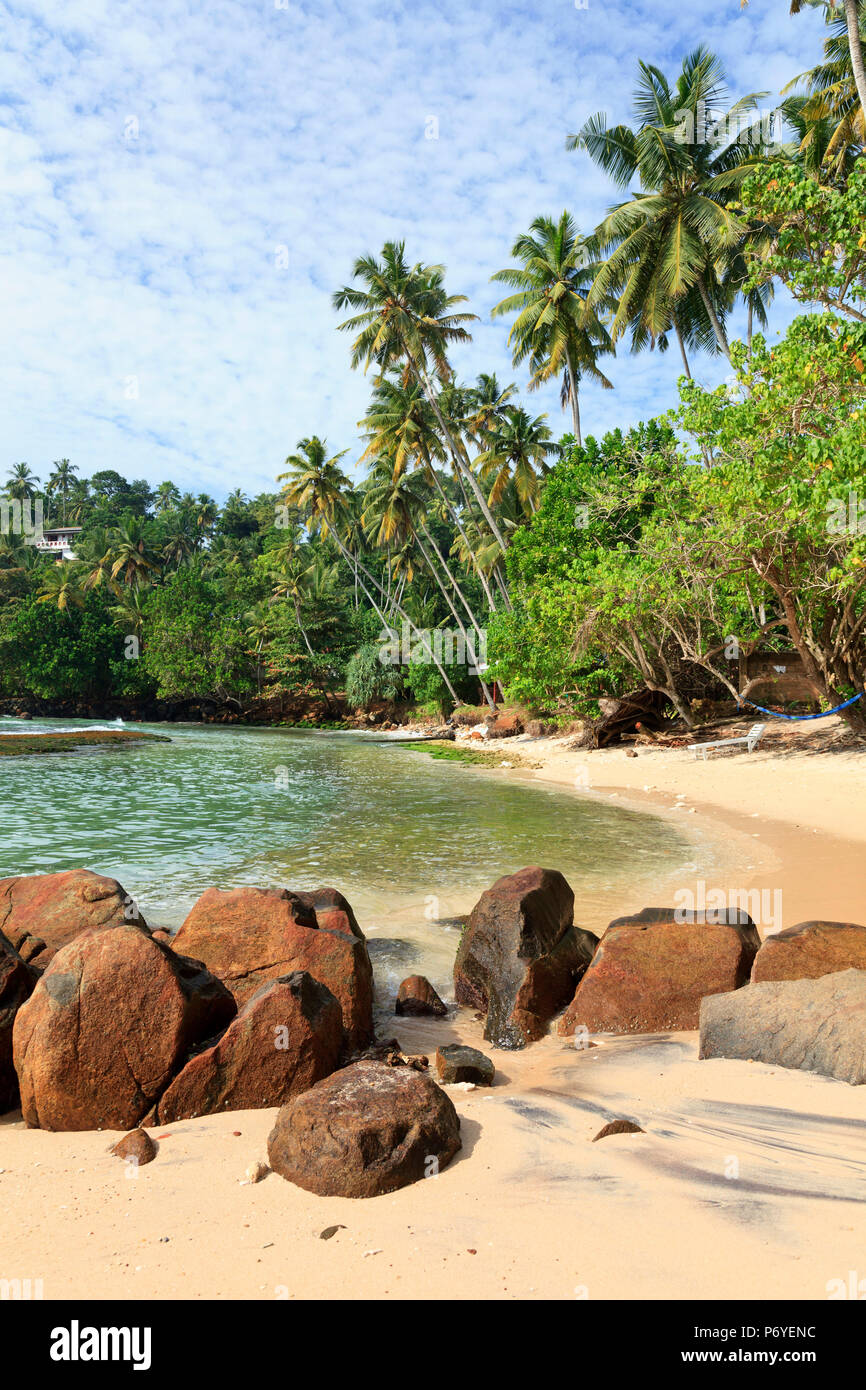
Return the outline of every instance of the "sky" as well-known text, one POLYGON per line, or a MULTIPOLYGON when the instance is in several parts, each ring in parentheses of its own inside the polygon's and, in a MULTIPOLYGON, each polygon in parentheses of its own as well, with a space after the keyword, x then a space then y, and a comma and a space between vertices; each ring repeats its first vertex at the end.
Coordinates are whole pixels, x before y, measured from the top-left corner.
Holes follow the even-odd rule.
MULTIPOLYGON (((564 139, 597 110, 627 121, 639 58, 654 63, 673 78, 684 55, 702 41, 724 59, 731 98, 766 90, 766 109, 787 80, 820 60, 824 23, 814 11, 789 17, 787 0, 690 0, 530 0, 410 0, 400 4, 368 0, 155 0, 149 5, 103 0, 0 2, 0 314, 0 477, 21 460, 44 480, 56 458, 69 457, 84 477, 104 468, 224 499, 235 486, 252 495, 268 489, 300 438, 316 433, 354 460, 371 382, 350 368, 349 340, 330 301, 359 254, 378 253, 386 239, 404 239, 409 259, 445 264, 449 292, 466 294, 478 318, 471 343, 453 351, 453 366, 464 381, 486 370, 517 384, 531 413, 546 413, 557 438, 569 425, 553 386, 526 395, 526 370, 511 366, 506 320, 489 317, 504 288, 490 283, 490 273, 511 263, 510 245, 537 215, 569 210, 586 233, 621 196, 583 154, 567 153, 564 139)), ((599 435, 668 409, 676 400, 679 353, 630 355, 626 345, 603 364, 616 390, 586 386, 581 397, 584 432, 599 435)), ((710 385, 725 377, 718 362, 698 358, 692 370, 710 385)), ((792 308, 780 302, 770 324, 783 332, 792 308)))

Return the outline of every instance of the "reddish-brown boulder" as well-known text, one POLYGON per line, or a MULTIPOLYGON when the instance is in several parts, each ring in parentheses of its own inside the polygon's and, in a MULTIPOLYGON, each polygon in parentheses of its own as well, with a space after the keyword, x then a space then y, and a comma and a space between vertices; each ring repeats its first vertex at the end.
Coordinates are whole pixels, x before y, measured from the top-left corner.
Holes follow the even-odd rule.
POLYGON ((523 733, 524 727, 519 715, 512 713, 501 713, 494 719, 488 721, 487 726, 489 738, 501 738, 512 737, 523 733))
POLYGON ((145 926, 136 904, 117 880, 83 869, 45 875, 29 875, 0 880, 0 928, 25 960, 43 969, 58 950, 84 931, 131 924, 145 926))
POLYGON ((377 1061, 360 1061, 333 1074, 282 1107, 269 1137, 268 1152, 271 1169, 306 1190, 324 1196, 369 1197, 393 1191, 422 1178, 437 1175, 461 1147, 458 1116, 448 1095, 426 1075, 409 1067, 393 1068, 377 1061))
POLYGON ((298 971, 263 985, 243 1007, 216 1044, 192 1056, 159 1100, 153 1123, 160 1125, 219 1111, 277 1107, 330 1074, 338 1066, 343 1042, 341 1007, 329 990, 307 973, 298 971))
POLYGON ((665 908, 649 908, 634 916, 614 920, 601 939, 594 957, 559 1024, 559 1032, 567 1036, 584 1027, 590 1032, 638 1033, 697 1029, 702 997, 737 989, 746 983, 760 942, 756 928, 745 911, 733 910, 705 914, 665 908))
POLYGON ((27 1126, 53 1130, 130 1129, 136 1126, 165 1089, 193 1046, 226 1027, 237 1010, 232 996, 199 962, 182 957, 154 940, 146 929, 126 925, 82 934, 57 952, 26 1003, 19 1008, 13 1029, 14 1061, 20 1084, 22 1112, 27 1126))
POLYGON ((285 890, 243 888, 225 891, 210 887, 196 903, 172 942, 174 950, 194 955, 227 985, 242 1006, 263 983, 303 969, 330 989, 340 1003, 348 1046, 361 1048, 372 1038, 372 971, 365 941, 352 933, 320 928, 313 907, 298 895, 285 890))
POLYGON ((150 1136, 142 1128, 137 1128, 126 1135, 119 1141, 111 1147, 111 1153, 126 1160, 132 1159, 139 1167, 147 1164, 155 1159, 157 1152, 157 1148, 150 1136))
POLYGON ((25 961, 4 934, 0 932, 0 1114, 18 1107, 19 1098, 19 1085, 13 1062, 13 1027, 18 1010, 31 994, 39 976, 39 972, 25 961))
POLYGON ((402 981, 399 987, 395 1007, 395 1014, 403 1016, 432 1016, 441 1017, 447 1015, 447 1007, 425 976, 415 975, 402 981))
POLYGON ((314 913, 319 929, 339 931, 356 936, 360 940, 365 940, 365 936, 358 923, 350 903, 337 889, 329 887, 324 887, 312 890, 295 892, 294 896, 314 913))
POLYGON ((515 1049, 543 1036, 552 1017, 572 998, 576 984, 588 966, 598 942, 593 933, 573 927, 573 892, 560 872, 538 867, 529 867, 498 880, 479 900, 472 912, 458 948, 454 971, 457 1002, 486 1013, 484 1037, 498 1047, 515 1049))
POLYGON ((751 976, 752 982, 814 978, 852 968, 866 970, 866 926, 812 919, 766 937, 754 960, 751 976))

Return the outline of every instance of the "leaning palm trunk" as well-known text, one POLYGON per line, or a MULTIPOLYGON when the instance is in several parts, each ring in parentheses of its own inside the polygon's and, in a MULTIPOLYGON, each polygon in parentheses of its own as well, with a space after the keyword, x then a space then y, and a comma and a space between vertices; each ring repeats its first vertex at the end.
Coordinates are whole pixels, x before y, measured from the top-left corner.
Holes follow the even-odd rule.
POLYGON ((508 549, 471 467, 465 462, 440 409, 434 388, 426 372, 416 361, 404 340, 403 347, 409 364, 430 405, 457 468, 465 477, 497 542, 504 553, 508 549))
POLYGON ((861 109, 866 115, 866 68, 864 68, 864 60, 858 20, 858 0, 844 0, 844 8, 847 28, 848 42, 854 79, 859 98, 861 109))
POLYGON ((698 276, 696 282, 717 340, 728 361, 731 361, 730 347, 724 329, 721 324, 702 276, 698 276))
POLYGON ((672 315, 673 322, 680 350, 686 377, 691 381, 692 377, 686 352, 685 345, 679 323, 675 315, 672 315))
MULTIPOLYGON (((492 712, 496 713, 496 706, 489 689, 478 668, 478 658, 456 607, 430 556, 425 549, 417 532, 413 531, 415 541, 426 563, 450 609, 462 636, 464 644, 464 650, 474 658, 479 681, 484 697, 492 712)), ((430 542, 429 534, 424 527, 424 532, 430 542)), ((476 624, 476 630, 480 639, 481 633, 476 624)), ((471 610, 467 609, 472 619, 471 610)), ((448 572, 443 560, 443 565, 448 572)), ((439 554, 438 549, 434 553, 439 554)))
MULTIPOLYGON (((425 452, 425 461, 428 471, 453 523, 461 537, 483 588, 491 611, 496 611, 496 605, 492 591, 485 575, 472 548, 458 513, 445 492, 428 457, 425 452)), ((462 490, 465 499, 465 489, 462 490)))
POLYGON ((452 588, 461 602, 478 636, 482 639, 482 630, 460 586, 451 571, 447 563, 425 523, 421 522, 421 529, 433 553, 441 564, 444 571, 452 588))
MULTIPOLYGON (((411 632, 418 640, 439 672, 454 702, 455 706, 461 702, 444 668, 424 635, 415 625, 409 615, 396 598, 391 598, 391 607, 407 624, 411 632)), ((332 526, 331 532, 341 553, 349 564, 356 563, 360 572, 378 591, 386 599, 385 590, 375 577, 345 546, 332 526)), ((390 625, 381 610, 364 584, 359 578, 363 590, 383 624, 383 629, 390 631, 390 625)))

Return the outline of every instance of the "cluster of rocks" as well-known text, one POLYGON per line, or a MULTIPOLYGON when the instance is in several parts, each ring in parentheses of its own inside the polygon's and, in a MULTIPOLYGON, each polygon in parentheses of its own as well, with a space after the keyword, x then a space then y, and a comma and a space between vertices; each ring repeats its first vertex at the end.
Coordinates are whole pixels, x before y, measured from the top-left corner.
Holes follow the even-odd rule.
MULTIPOLYGON (((396 1041, 374 1041, 372 968, 365 938, 349 903, 337 890, 207 889, 174 937, 145 923, 135 903, 116 880, 83 870, 0 880, 0 1113, 20 1104, 26 1125, 51 1130, 133 1130, 123 1154, 154 1156, 146 1128, 228 1110, 281 1107, 268 1145, 272 1169, 313 1193, 373 1196, 440 1171, 460 1148, 459 1119, 443 1086, 491 1085, 496 1067, 482 1052, 458 1044, 436 1048, 434 1081, 427 1057, 406 1055, 396 1041)), ((466 924, 453 968, 456 999, 483 1019, 485 1039, 500 1049, 521 1048, 545 1035, 555 1019, 558 1035, 581 1042, 591 1035, 700 1029, 700 1056, 747 1058, 816 1071, 856 1084, 866 1083, 866 926, 810 920, 762 940, 746 912, 689 913, 656 907, 613 921, 600 939, 574 923, 574 894, 560 872, 531 866, 499 880, 481 896, 466 924)), ((397 1016, 442 1020, 449 1010, 429 981, 417 974, 401 982, 395 1006, 397 1016)))

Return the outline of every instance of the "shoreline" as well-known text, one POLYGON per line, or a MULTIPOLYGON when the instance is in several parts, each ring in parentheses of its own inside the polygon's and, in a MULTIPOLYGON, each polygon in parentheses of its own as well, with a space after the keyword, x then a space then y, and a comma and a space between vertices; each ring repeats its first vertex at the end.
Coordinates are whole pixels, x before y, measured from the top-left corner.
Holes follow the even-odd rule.
MULTIPOLYGON (((45 1298, 431 1299, 826 1299, 830 1288, 860 1262, 866 1134, 858 1089, 808 1073, 741 1061, 698 1061, 696 1033, 599 1037, 597 1047, 581 1052, 555 1033, 519 1052, 502 1052, 485 1043, 472 1011, 451 1009, 445 1019, 379 1018, 412 1054, 457 1041, 482 1048, 497 1065, 492 1089, 448 1088, 461 1118, 463 1149, 437 1179, 366 1201, 315 1197, 271 1174, 255 1186, 243 1182, 248 1163, 262 1158, 277 1110, 237 1111, 169 1124, 153 1132, 159 1155, 130 1183, 125 1165, 108 1153, 114 1134, 27 1131, 17 1114, 0 1117, 0 1198, 7 1213, 4 1274, 43 1278, 45 1298), (633 1119, 645 1132, 591 1142, 601 1126, 615 1118, 633 1119), (319 1237, 334 1224, 342 1226, 332 1240, 319 1237), (46 1220, 32 1223, 37 1204, 46 1220)), ((782 889, 786 925, 814 916, 861 921, 866 917, 866 816, 866 753, 767 748, 702 763, 682 749, 640 749, 633 760, 620 748, 588 754, 565 747, 566 739, 503 740, 502 762, 522 752, 541 767, 473 768, 484 776, 570 787, 580 796, 652 814, 726 846, 718 887, 782 889)), ((576 883, 575 919, 580 921, 580 885, 576 883)), ((623 912, 649 904, 623 902, 623 912)))

